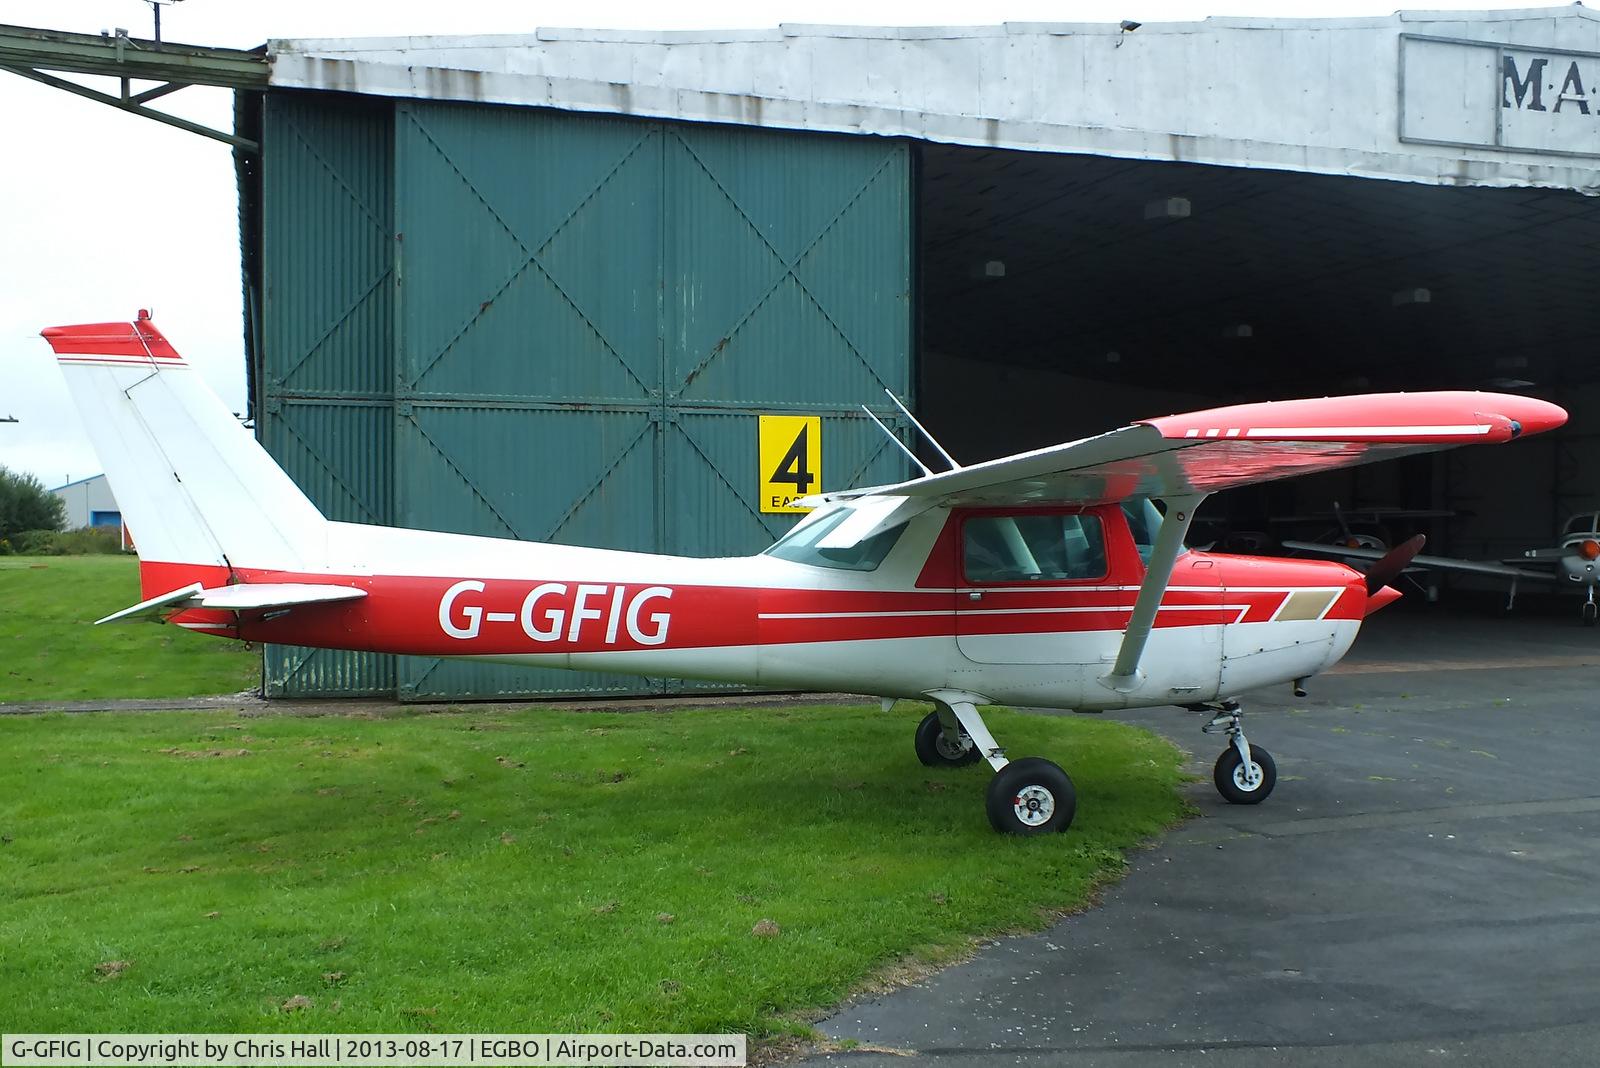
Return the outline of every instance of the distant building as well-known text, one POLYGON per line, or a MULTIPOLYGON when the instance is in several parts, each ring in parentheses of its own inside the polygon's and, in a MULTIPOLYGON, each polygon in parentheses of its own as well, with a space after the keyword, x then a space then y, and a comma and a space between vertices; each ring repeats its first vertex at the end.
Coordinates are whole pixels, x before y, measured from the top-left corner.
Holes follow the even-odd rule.
POLYGON ((121 527, 122 516, 105 475, 99 474, 49 490, 66 504, 66 528, 75 529, 88 526, 99 527, 121 527))

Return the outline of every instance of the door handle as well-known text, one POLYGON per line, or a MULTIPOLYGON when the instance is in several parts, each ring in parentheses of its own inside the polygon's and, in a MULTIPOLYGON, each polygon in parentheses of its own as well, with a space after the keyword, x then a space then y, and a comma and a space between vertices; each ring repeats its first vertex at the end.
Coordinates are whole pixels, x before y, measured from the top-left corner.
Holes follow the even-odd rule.
POLYGON ((968 595, 969 600, 976 601, 981 600, 983 596, 982 591, 969 591, 968 595))

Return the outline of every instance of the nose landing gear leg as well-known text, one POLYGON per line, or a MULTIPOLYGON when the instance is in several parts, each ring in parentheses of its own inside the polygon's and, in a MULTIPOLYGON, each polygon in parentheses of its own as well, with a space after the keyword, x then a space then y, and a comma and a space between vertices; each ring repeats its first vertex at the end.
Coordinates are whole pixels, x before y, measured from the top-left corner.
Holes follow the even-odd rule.
POLYGON ((1258 804, 1271 794, 1276 782, 1276 767, 1271 755, 1260 746, 1252 747, 1246 737, 1241 723, 1242 712, 1238 700, 1230 699, 1205 705, 1215 715, 1201 728, 1206 734, 1223 733, 1228 737, 1229 745, 1218 758, 1214 767, 1214 785, 1225 800, 1234 804, 1258 804))

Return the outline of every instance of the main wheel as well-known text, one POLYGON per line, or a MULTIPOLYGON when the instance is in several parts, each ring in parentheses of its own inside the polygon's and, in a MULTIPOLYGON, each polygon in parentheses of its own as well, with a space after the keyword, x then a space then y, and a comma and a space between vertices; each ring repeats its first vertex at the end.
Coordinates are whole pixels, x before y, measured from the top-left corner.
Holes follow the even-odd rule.
POLYGON ((1264 749, 1251 744, 1251 768, 1247 770, 1237 748, 1231 745, 1219 756, 1214 768, 1214 784, 1223 798, 1232 804, 1258 804, 1272 792, 1276 781, 1276 768, 1272 756, 1264 749))
POLYGON ((981 759, 982 755, 965 730, 959 730, 960 744, 953 744, 945 735, 937 713, 929 713, 919 724, 915 733, 915 747, 917 755, 922 764, 932 767, 939 766, 952 767, 969 765, 981 759))
POLYGON ((1600 611, 1600 606, 1593 602, 1587 602, 1582 605, 1582 618, 1584 626, 1592 626, 1596 625, 1597 611, 1600 611))
POLYGON ((1074 818, 1076 804, 1075 790, 1069 777, 1059 766, 1048 760, 1034 757, 1010 762, 997 773, 987 789, 986 808, 991 825, 1003 834, 1034 835, 1066 831, 1074 818))

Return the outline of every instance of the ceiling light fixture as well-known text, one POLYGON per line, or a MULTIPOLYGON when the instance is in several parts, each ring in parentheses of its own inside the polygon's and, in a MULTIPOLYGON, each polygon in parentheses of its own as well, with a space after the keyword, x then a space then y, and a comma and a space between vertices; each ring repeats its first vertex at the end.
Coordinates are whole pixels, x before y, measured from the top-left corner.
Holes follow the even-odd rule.
POLYGON ((1186 197, 1170 197, 1151 201, 1144 205, 1144 216, 1145 220, 1188 218, 1192 212, 1191 201, 1186 197))
POLYGON ((1006 274, 1006 266, 1004 262, 999 260, 990 260, 973 265, 969 273, 972 278, 990 280, 1004 278, 1006 274))

